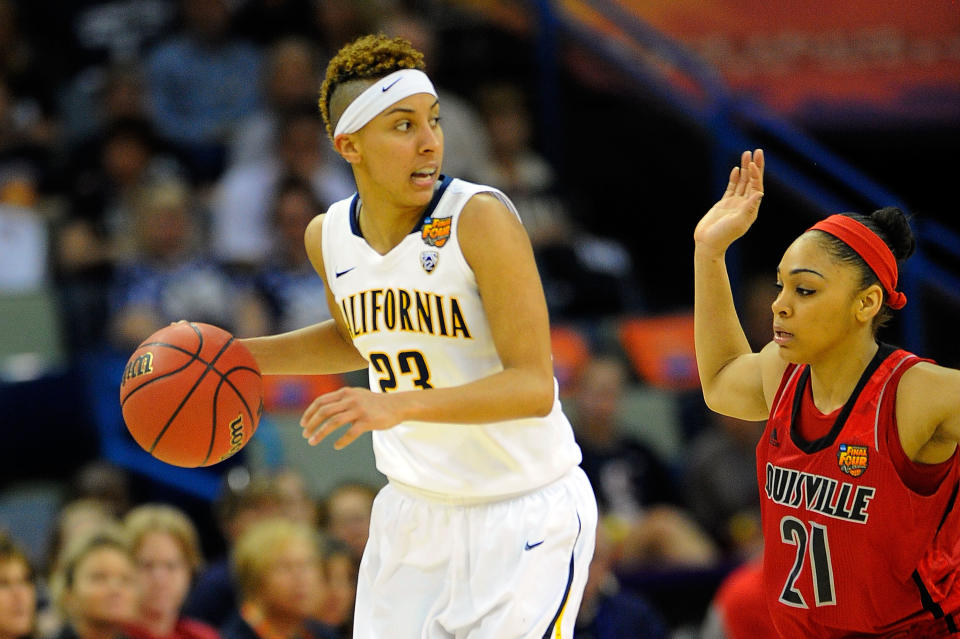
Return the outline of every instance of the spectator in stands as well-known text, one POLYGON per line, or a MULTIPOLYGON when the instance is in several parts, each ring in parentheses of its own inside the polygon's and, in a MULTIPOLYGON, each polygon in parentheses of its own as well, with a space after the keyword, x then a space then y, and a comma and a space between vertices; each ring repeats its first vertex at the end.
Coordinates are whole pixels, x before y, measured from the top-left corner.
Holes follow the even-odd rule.
POLYGON ((0 639, 27 639, 33 636, 35 630, 37 607, 37 592, 34 573, 26 553, 8 536, 0 530, 0 639))
MULTIPOLYGON (((762 540, 759 524, 760 505, 756 471, 756 447, 763 430, 764 422, 748 422, 705 410, 704 421, 708 424, 692 441, 685 476, 685 485, 687 500, 696 519, 726 551, 738 558, 746 557, 758 552, 762 540)), ((760 349, 771 340, 770 308, 777 290, 769 273, 747 276, 741 289, 743 327, 746 337, 755 351, 760 349)))
POLYGON ((12 93, 7 79, 0 73, 0 204, 15 206, 23 208, 34 208, 38 205, 41 190, 49 177, 51 162, 51 149, 32 135, 28 128, 18 122, 19 115, 16 98, 12 93))
POLYGON ((277 518, 257 522, 241 535, 232 554, 232 564, 240 595, 240 606, 221 628, 223 639, 335 639, 333 630, 314 619, 323 596, 324 580, 322 567, 321 540, 313 527, 284 518, 277 518))
POLYGON ((126 639, 124 628, 135 619, 139 596, 134 560, 120 528, 111 526, 95 529, 88 534, 73 540, 66 550, 51 581, 54 599, 64 616, 65 624, 56 639, 126 639))
POLYGON ((105 134, 115 122, 129 119, 150 121, 143 68, 140 59, 133 59, 127 62, 112 65, 98 72, 95 85, 84 89, 90 94, 71 98, 78 102, 66 104, 62 110, 64 119, 61 142, 70 155, 68 170, 75 171, 84 167, 84 160, 89 161, 90 153, 95 151, 101 146, 105 134))
POLYGON ((49 574, 55 572, 66 549, 76 538, 84 536, 95 530, 118 522, 109 505, 94 497, 81 497, 69 501, 60 508, 54 528, 49 543, 46 569, 49 574))
POLYGON ((371 14, 377 3, 348 2, 330 2, 313 0, 313 37, 318 42, 324 58, 332 58, 340 48, 349 42, 362 35, 372 31, 373 20, 371 14))
POLYGON ((331 159, 330 145, 325 142, 322 122, 317 115, 317 107, 314 103, 284 114, 280 126, 276 149, 268 158, 232 167, 215 186, 211 201, 212 243, 216 256, 227 263, 243 266, 258 265, 266 258, 273 244, 270 229, 270 216, 278 186, 288 176, 295 176, 311 185, 314 195, 324 208, 330 203, 348 196, 356 190, 345 162, 337 158, 331 159))
POLYGON ((558 189, 555 170, 543 155, 538 152, 533 145, 534 126, 525 92, 515 83, 507 81, 485 83, 478 88, 476 98, 482 120, 490 139, 491 154, 477 177, 477 181, 499 188, 510 194, 516 205, 528 233, 535 248, 545 245, 567 240, 566 234, 570 225, 569 211, 558 189))
MULTIPOLYGON (((78 540, 91 535, 95 530, 118 525, 118 521, 111 508, 108 504, 97 498, 87 496, 70 500, 61 507, 49 539, 43 575, 47 580, 41 582, 40 592, 42 601, 48 601, 56 595, 53 591, 55 576, 59 573, 68 548, 78 540)), ((49 638, 59 634, 65 623, 61 607, 54 605, 41 606, 38 615, 38 634, 42 637, 49 638)))
POLYGON ((247 315, 253 322, 255 313, 264 312, 264 316, 256 319, 260 327, 250 330, 256 334, 272 334, 298 329, 329 319, 330 315, 326 300, 323 280, 318 277, 308 257, 303 239, 307 224, 325 210, 317 200, 309 183, 290 175, 278 185, 272 218, 273 236, 272 248, 264 264, 254 271, 249 292, 253 299, 244 304, 247 315))
POLYGON ((490 137, 492 153, 488 162, 480 169, 478 181, 498 187, 511 195, 533 245, 551 316, 560 320, 576 320, 637 310, 641 304, 633 274, 633 260, 624 246, 615 238, 603 237, 580 227, 573 218, 569 202, 557 184, 555 170, 533 145, 534 126, 525 92, 514 82, 498 81, 482 85, 476 92, 482 118, 490 137))
POLYGON ((222 557, 206 565, 197 575, 183 608, 184 615, 207 623, 219 629, 227 618, 237 607, 237 594, 230 566, 230 555, 237 541, 250 526, 261 520, 281 516, 280 496, 274 483, 267 477, 255 476, 235 487, 226 482, 221 494, 214 503, 214 512, 227 547, 227 553, 222 557))
MULTIPOLYGON (((261 107, 243 119, 235 129, 231 138, 228 169, 254 162, 269 161, 277 146, 281 123, 286 114, 310 109, 316 115, 317 90, 322 79, 315 46, 308 40, 286 36, 272 45, 268 51, 262 79, 265 100, 261 107)), ((323 144, 329 156, 333 157, 333 151, 323 144)))
POLYGON ((370 518, 373 502, 377 492, 376 488, 368 484, 360 482, 344 482, 329 492, 323 504, 323 528, 332 538, 345 544, 352 549, 355 560, 359 562, 369 535, 370 518))
POLYGON ((108 461, 101 459, 94 459, 82 465, 73 476, 68 489, 73 499, 91 499, 102 504, 112 517, 121 518, 127 513, 133 501, 130 475, 125 470, 108 461))
POLYGON ((104 70, 117 65, 129 64, 139 59, 165 34, 176 18, 176 0, 46 0, 41 3, 18 2, 37 55, 53 76, 48 86, 67 96, 58 96, 66 101, 61 108, 65 110, 75 108, 83 96, 88 97, 102 86, 104 70))
POLYGON ((230 29, 232 5, 228 0, 181 0, 183 29, 157 46, 149 55, 146 65, 151 109, 159 133, 180 151, 193 176, 205 183, 214 180, 224 169, 227 142, 236 124, 259 107, 261 100, 261 85, 252 79, 260 76, 261 52, 253 45, 235 38, 230 29))
POLYGON ((221 266, 204 256, 200 248, 196 209, 191 189, 183 182, 168 181, 146 187, 136 205, 135 244, 135 258, 119 264, 110 292, 110 328, 113 343, 123 350, 130 350, 155 331, 171 322, 185 319, 213 324, 242 335, 245 329, 238 322, 236 310, 237 291, 235 283, 221 266))
POLYGON ((334 630, 339 639, 350 639, 352 635, 353 617, 357 586, 358 562, 352 548, 337 540, 328 537, 325 547, 323 564, 326 581, 326 588, 316 615, 317 619, 334 630))
POLYGON ((52 147, 56 142, 57 126, 55 85, 49 67, 45 64, 36 44, 24 30, 20 13, 26 3, 20 3, 10 0, 0 0, 0 76, 6 89, 12 118, 2 126, 11 126, 16 135, 43 147, 52 147))
POLYGON ((626 366, 614 356, 598 356, 588 364, 581 377, 576 393, 573 421, 574 430, 583 455, 582 467, 590 479, 597 497, 602 520, 612 531, 624 564, 633 567, 653 563, 663 563, 684 566, 708 565, 716 559, 717 551, 711 539, 690 517, 677 490, 672 471, 651 448, 628 434, 619 420, 623 397, 628 383, 626 366))
POLYGON ((576 639, 667 639, 669 635, 667 624, 656 609, 640 595, 621 588, 614 571, 615 558, 613 545, 604 526, 600 525, 597 532, 597 542, 575 629, 576 639))
POLYGON ((174 178, 180 174, 180 168, 170 156, 163 154, 149 122, 140 118, 120 118, 109 124, 97 149, 85 149, 73 174, 66 217, 56 229, 56 265, 63 307, 68 320, 65 325, 71 346, 77 351, 105 340, 108 310, 107 294, 118 261, 132 259, 135 255, 134 244, 137 200, 152 182, 174 178))
POLYGON ((292 520, 301 522, 310 526, 318 526, 319 505, 310 492, 303 474, 292 467, 283 467, 272 476, 271 480, 277 492, 280 511, 282 515, 292 520))
POLYGON ((139 191, 151 182, 179 175, 177 164, 168 156, 164 156, 151 124, 143 118, 133 117, 114 120, 105 131, 97 148, 84 148, 82 158, 78 158, 69 197, 69 217, 61 231, 59 266, 66 275, 93 269, 130 254, 129 238, 132 234, 134 223, 133 211, 139 191))
POLYGON ((757 488, 755 451, 758 439, 763 430, 763 422, 749 422, 713 413, 706 427, 700 431, 691 443, 684 476, 686 501, 694 517, 720 546, 723 551, 741 558, 756 552, 762 542, 759 519, 760 502, 757 488))
POLYGON ((206 623, 182 616, 181 609, 189 589, 192 578, 200 568, 202 560, 197 531, 185 514, 173 506, 161 504, 145 504, 132 509, 124 519, 125 531, 132 547, 142 594, 136 621, 126 629, 132 639, 219 639, 219 633, 206 623))

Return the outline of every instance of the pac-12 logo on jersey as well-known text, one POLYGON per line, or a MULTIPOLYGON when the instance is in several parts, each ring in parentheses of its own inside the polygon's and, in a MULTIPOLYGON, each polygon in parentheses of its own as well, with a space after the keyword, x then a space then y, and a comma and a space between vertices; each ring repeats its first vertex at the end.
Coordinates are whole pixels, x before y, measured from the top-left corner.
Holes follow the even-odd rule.
POLYGON ((432 250, 426 250, 421 252, 420 257, 421 265, 427 273, 432 273, 436 266, 437 266, 439 255, 438 251, 432 250))
POLYGON ((838 451, 838 464, 841 471, 853 477, 860 477, 868 467, 868 449, 866 446, 845 444, 840 444, 838 451))
POLYGON ((424 220, 421 236, 424 242, 430 246, 434 246, 439 248, 444 246, 450 236, 452 224, 452 216, 441 218, 428 218, 424 220))

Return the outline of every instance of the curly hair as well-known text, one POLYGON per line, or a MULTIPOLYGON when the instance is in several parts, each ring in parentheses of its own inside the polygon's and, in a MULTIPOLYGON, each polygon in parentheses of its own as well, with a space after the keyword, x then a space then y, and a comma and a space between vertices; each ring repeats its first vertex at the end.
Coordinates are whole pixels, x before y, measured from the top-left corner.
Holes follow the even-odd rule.
MULTIPOLYGON (((332 141, 336 121, 350 102, 341 105, 334 103, 334 97, 339 98, 341 94, 337 90, 349 83, 376 79, 402 69, 425 69, 423 54, 412 46, 411 42, 399 37, 391 38, 383 34, 362 36, 341 48, 328 64, 319 97, 319 108, 325 124, 328 135, 332 141), (335 104, 334 112, 331 114, 331 103, 335 104)), ((366 88, 366 81, 356 85, 356 95, 366 88)))

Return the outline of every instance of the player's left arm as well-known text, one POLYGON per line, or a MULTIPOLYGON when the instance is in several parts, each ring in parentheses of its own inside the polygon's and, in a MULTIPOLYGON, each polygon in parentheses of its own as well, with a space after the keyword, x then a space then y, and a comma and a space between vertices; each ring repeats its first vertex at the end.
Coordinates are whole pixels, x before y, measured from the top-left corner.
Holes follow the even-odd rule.
POLYGON ((301 422, 310 444, 315 444, 344 424, 353 423, 334 446, 341 449, 367 430, 384 430, 406 420, 474 424, 547 415, 554 404, 554 383, 547 307, 529 238, 519 220, 500 200, 489 194, 477 194, 467 203, 459 218, 458 239, 465 257, 475 275, 479 292, 503 370, 487 377, 454 387, 391 393, 377 393, 357 388, 344 388, 317 398, 305 412, 301 422))
POLYGON ((903 376, 898 386, 896 415, 901 442, 909 458, 920 463, 939 463, 949 458, 960 441, 960 371, 926 362, 921 362, 908 370, 903 376))

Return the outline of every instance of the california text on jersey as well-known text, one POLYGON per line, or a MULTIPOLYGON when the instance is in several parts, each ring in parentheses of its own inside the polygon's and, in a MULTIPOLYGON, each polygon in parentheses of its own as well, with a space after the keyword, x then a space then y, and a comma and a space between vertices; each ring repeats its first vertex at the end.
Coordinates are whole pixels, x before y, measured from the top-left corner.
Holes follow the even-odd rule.
POLYGON ((381 331, 404 331, 429 334, 437 336, 471 338, 471 334, 458 301, 456 297, 447 297, 433 293, 415 290, 411 292, 401 289, 380 288, 359 292, 341 300, 341 310, 353 337, 381 331))

